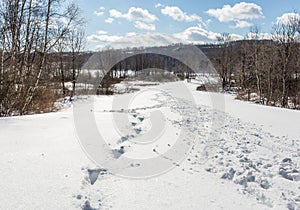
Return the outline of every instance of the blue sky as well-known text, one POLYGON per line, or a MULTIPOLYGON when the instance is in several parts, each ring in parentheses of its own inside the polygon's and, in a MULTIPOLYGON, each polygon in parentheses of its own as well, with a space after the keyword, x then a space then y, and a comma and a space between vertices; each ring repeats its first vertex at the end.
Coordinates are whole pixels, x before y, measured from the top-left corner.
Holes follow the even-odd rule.
POLYGON ((200 43, 215 42, 217 36, 225 32, 232 34, 232 39, 239 39, 249 33, 251 26, 257 26, 265 37, 271 32, 273 23, 279 20, 283 20, 288 17, 289 13, 299 13, 300 9, 300 0, 293 0, 237 1, 211 0, 207 1, 195 0, 175 0, 171 1, 163 0, 154 0, 156 1, 144 0, 77 0, 83 15, 87 21, 86 28, 87 44, 86 48, 89 50, 94 50, 108 45, 117 48, 124 47, 145 46, 171 44, 176 42, 191 43, 200 43))

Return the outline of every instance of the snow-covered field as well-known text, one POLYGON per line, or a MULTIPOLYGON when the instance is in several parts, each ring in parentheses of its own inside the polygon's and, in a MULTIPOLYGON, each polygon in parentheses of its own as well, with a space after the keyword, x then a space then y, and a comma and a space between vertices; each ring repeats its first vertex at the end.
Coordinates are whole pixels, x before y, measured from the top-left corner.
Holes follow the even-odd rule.
MULTIPOLYGON (((93 96, 93 107, 90 111, 94 116, 97 128, 111 149, 112 161, 126 157, 131 160, 141 160, 117 169, 109 166, 100 166, 88 158, 85 142, 77 126, 81 125, 72 107, 55 113, 30 116, 4 118, 0 118, 0 209, 173 209, 300 209, 300 112, 258 105, 235 100, 233 95, 196 91, 196 84, 181 81, 153 86, 140 86, 141 91, 117 96, 93 96), (144 167, 143 160, 160 157, 162 162, 155 165, 152 172, 150 167, 144 167), (155 166, 164 162, 171 163, 163 165, 167 171, 163 173, 154 170, 155 166), (195 104, 187 100, 185 93, 180 91, 185 88, 193 96, 195 104), (128 175, 133 171, 139 173, 136 177, 128 175), (175 148, 175 154, 168 155, 171 148, 175 148), (177 142, 182 140, 182 147, 178 148, 177 142), (141 145, 138 141, 145 141, 150 140, 141 145), (144 173, 148 178, 138 176, 144 173), (149 171, 138 171, 144 169, 149 171)), ((80 107, 92 98, 77 98, 80 107)), ((86 133, 90 132, 87 124, 86 133)))

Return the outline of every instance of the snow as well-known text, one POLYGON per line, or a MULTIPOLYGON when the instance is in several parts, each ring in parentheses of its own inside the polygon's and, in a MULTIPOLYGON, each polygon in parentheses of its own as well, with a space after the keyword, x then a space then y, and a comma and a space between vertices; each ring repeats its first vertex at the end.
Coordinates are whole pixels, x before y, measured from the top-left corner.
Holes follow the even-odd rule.
POLYGON ((234 95, 196 91, 197 84, 180 81, 152 86, 136 86, 141 91, 112 96, 78 97, 76 101, 80 104, 88 103, 89 97, 93 99, 92 110, 97 128, 109 146, 111 153, 115 152, 119 155, 110 157, 114 161, 121 161, 126 158, 130 160, 137 159, 125 167, 116 171, 112 168, 97 165, 85 152, 82 140, 78 139, 74 111, 76 106, 54 113, 20 117, 0 118, 0 199, 0 209, 288 209, 300 209, 300 112, 296 111, 264 106, 236 100, 234 95), (167 163, 171 163, 165 171, 145 171, 147 178, 123 177, 128 173, 142 169, 146 160, 158 156, 167 163), (177 156, 167 152, 176 148, 182 134, 182 151, 178 150, 177 156), (189 98, 184 91, 185 87, 194 98, 189 98), (155 141, 148 142, 155 135, 155 141), (185 148, 184 143, 189 144, 190 147, 185 148))
MULTIPOLYGON (((81 83, 76 83, 76 89, 79 90, 86 90, 90 89, 88 90, 92 90, 94 89, 94 85, 93 84, 81 83)), ((65 82, 65 88, 66 88, 71 91, 73 90, 73 83, 71 82, 65 82)))
POLYGON ((194 96, 197 104, 199 104, 212 107, 219 110, 224 111, 234 117, 242 120, 248 122, 256 124, 257 126, 261 126, 264 130, 272 133, 279 136, 285 136, 292 139, 299 140, 300 138, 300 112, 295 110, 278 108, 279 107, 273 107, 256 104, 247 102, 234 100, 236 96, 235 95, 218 93, 198 92, 193 91, 195 88, 195 84, 191 84, 187 83, 189 89, 190 89, 194 96), (220 100, 220 98, 224 99, 225 105, 220 107, 213 104, 211 100, 220 100))

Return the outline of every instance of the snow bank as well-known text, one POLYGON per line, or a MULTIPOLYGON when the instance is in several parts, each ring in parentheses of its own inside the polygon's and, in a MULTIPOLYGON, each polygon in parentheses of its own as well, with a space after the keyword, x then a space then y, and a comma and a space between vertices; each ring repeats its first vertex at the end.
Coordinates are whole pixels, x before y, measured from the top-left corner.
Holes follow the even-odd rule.
MULTIPOLYGON (((78 142, 73 122, 73 113, 71 107, 56 113, 0 119, 0 185, 1 209, 222 209, 285 209, 299 209, 300 199, 299 189, 300 153, 300 112, 296 111, 262 106, 236 100, 230 95, 196 91, 197 84, 176 82, 152 86, 139 86, 140 92, 126 94, 122 96, 95 96, 93 112, 98 128, 109 142, 111 149, 123 152, 120 157, 146 157, 161 156, 175 165, 169 172, 150 179, 132 180, 112 175, 110 171, 100 167, 88 158, 78 142), (186 142, 195 142, 190 151, 184 156, 182 161, 176 161, 165 154, 176 142, 178 132, 183 129, 187 130, 186 142), (145 147, 137 145, 133 142, 153 130, 160 133, 160 140, 145 147), (117 108, 112 106, 114 99, 135 95, 135 99, 129 107, 117 108), (180 89, 183 85, 187 87, 194 97, 197 106, 193 106, 188 102, 180 99, 180 89), (113 114, 128 116, 128 124, 124 124, 116 130, 116 124, 113 120, 113 114), (179 91, 177 100, 171 100, 167 93, 158 92, 156 88, 163 87, 170 91, 179 91), (151 112, 160 112, 165 118, 164 127, 160 126, 161 121, 152 121, 151 112)), ((143 166, 138 164, 130 164, 123 167, 127 169, 135 169, 143 166)), ((79 99, 83 104, 85 99, 79 99)))

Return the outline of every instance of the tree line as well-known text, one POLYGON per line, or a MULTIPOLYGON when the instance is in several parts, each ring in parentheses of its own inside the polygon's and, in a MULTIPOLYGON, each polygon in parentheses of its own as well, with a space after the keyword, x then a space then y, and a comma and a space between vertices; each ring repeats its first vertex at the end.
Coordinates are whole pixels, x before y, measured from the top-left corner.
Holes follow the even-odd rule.
POLYGON ((284 23, 276 23, 273 27, 272 35, 271 39, 261 39, 259 30, 255 26, 251 30, 251 39, 236 41, 232 41, 230 35, 226 33, 219 37, 220 44, 214 46, 213 50, 207 51, 207 55, 213 63, 221 78, 222 82, 223 90, 230 90, 234 88, 238 90, 240 99, 248 100, 252 97, 249 95, 256 92, 256 102, 263 104, 288 108, 296 108, 300 109, 300 79, 299 75, 300 71, 300 19, 297 16, 289 18, 288 22, 284 23))
MULTIPOLYGON (((60 0, 8 0, 0 2, 0 116, 20 115, 47 111, 51 111, 53 103, 58 96, 58 93, 54 91, 60 80, 63 85, 66 79, 70 79, 74 82, 79 68, 78 63, 79 58, 78 53, 82 51, 84 46, 84 30, 82 27, 84 21, 80 14, 79 7, 72 3, 67 3, 60 0), (64 59, 67 55, 69 59, 64 59)), ((65 95, 65 88, 61 90, 65 95)))

